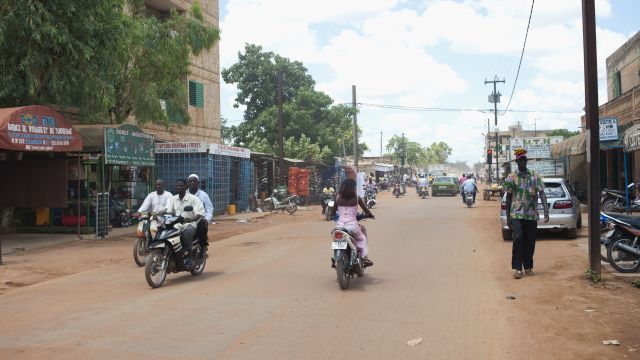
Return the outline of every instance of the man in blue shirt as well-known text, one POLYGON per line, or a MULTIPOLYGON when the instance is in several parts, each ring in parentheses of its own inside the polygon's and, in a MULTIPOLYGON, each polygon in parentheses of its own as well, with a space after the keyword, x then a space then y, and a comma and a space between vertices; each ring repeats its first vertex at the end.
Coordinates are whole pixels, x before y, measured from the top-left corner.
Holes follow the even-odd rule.
POLYGON ((473 195, 473 203, 475 203, 476 194, 477 190, 477 186, 473 177, 473 175, 469 175, 469 178, 465 180, 462 184, 462 187, 461 194, 462 192, 463 202, 465 198, 465 194, 471 192, 473 195))
POLYGON ((197 174, 192 174, 188 176, 188 181, 189 193, 199 198, 203 204, 205 210, 204 221, 200 221, 198 224, 198 231, 202 236, 203 240, 207 241, 208 226, 212 219, 213 215, 213 206, 211 201, 207 193, 199 189, 199 178, 197 174))

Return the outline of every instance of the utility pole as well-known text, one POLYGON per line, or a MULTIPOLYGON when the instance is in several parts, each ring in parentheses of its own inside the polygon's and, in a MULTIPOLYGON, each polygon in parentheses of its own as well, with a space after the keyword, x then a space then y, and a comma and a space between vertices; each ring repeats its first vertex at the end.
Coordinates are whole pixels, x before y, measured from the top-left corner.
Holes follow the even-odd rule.
POLYGON ((278 131, 279 153, 279 185, 285 185, 284 164, 284 156, 283 133, 283 111, 282 106, 283 98, 282 100, 283 92, 283 75, 281 69, 278 69, 277 74, 277 109, 278 131))
POLYGON ((383 142, 382 135, 383 137, 383 132, 380 132, 380 158, 382 162, 383 154, 383 142))
POLYGON ((499 159, 499 136, 497 126, 497 104, 500 100, 501 93, 497 92, 496 85, 498 83, 505 83, 505 79, 499 80, 494 74, 494 80, 489 81, 485 79, 485 85, 488 83, 493 83, 493 93, 489 97, 489 102, 492 102, 494 105, 494 126, 496 126, 496 183, 499 178, 499 167, 498 163, 499 159))
POLYGON ((357 122, 357 113, 356 90, 356 86, 352 84, 352 105, 354 110, 353 127, 353 145, 354 165, 357 172, 358 170, 358 145, 357 122))
MULTIPOLYGON (((490 147, 490 120, 488 117, 487 121, 487 125, 486 142, 487 146, 486 151, 488 151, 490 147)), ((491 168, 491 163, 489 163, 488 166, 488 181, 491 182, 491 173, 492 175, 491 168)))
POLYGON ((597 274, 601 275, 600 250, 600 178, 599 127, 598 89, 597 70, 596 31, 594 0, 582 0, 584 69, 585 87, 585 103, 588 146, 587 153, 588 181, 588 213, 589 257, 590 269, 597 274))

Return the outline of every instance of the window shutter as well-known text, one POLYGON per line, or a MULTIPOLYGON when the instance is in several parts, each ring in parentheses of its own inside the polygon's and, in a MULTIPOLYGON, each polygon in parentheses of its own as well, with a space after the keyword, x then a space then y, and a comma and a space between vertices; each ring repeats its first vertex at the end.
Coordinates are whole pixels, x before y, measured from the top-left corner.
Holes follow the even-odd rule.
POLYGON ((189 105, 201 108, 205 107, 204 106, 204 86, 202 83, 189 80, 189 105))

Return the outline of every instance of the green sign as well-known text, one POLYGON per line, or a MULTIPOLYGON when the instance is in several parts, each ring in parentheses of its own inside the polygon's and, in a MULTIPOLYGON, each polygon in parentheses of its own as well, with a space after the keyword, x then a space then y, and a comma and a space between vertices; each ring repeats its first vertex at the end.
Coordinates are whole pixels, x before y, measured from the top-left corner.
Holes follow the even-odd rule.
POLYGON ((105 164, 136 166, 155 166, 155 161, 154 153, 155 149, 155 140, 152 134, 145 133, 140 129, 131 125, 124 125, 119 128, 104 128, 105 154, 105 164))

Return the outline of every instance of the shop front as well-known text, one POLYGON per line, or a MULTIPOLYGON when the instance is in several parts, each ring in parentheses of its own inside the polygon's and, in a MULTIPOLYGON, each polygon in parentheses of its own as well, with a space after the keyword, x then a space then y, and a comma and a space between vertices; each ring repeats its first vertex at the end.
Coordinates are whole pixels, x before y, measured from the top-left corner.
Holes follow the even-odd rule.
POLYGON ((52 231, 55 226, 62 226, 63 218, 70 222, 78 221, 78 208, 81 203, 80 194, 75 191, 79 186, 73 169, 78 169, 83 142, 76 129, 57 111, 49 107, 37 105, 0 109, 0 175, 0 232, 19 231, 52 231))

